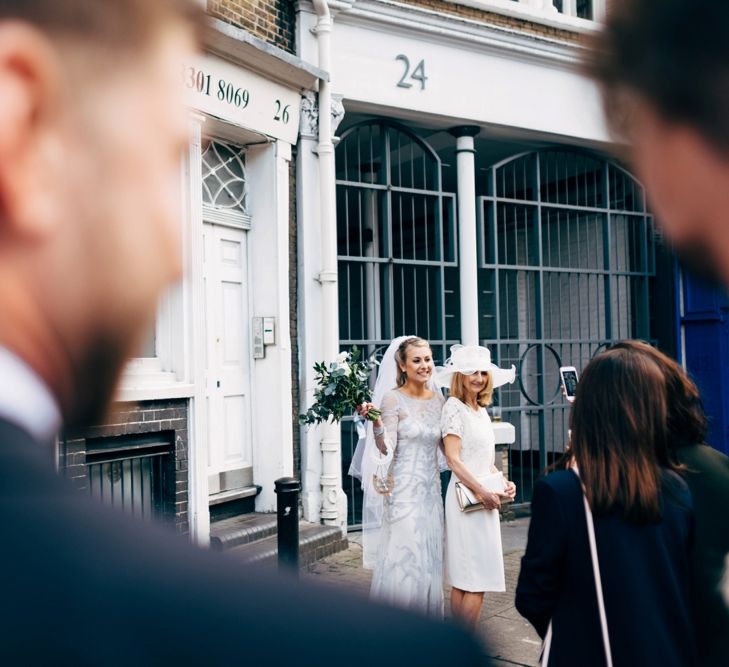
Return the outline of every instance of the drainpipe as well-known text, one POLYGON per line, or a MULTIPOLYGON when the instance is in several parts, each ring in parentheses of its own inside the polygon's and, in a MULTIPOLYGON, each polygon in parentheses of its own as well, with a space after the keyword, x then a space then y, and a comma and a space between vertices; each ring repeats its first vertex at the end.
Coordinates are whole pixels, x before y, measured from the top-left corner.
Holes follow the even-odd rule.
MULTIPOLYGON (((336 234, 335 174, 334 147, 332 138, 331 99, 331 81, 319 80, 318 147, 321 241, 322 245, 321 270, 318 277, 322 292, 322 353, 326 361, 332 361, 339 351, 337 239, 336 234)), ((321 477, 322 499, 321 517, 324 524, 341 526, 342 531, 346 532, 347 500, 342 489, 341 470, 341 448, 339 427, 328 422, 321 427, 322 472, 321 477)), ((314 33, 317 39, 319 67, 327 73, 331 72, 331 42, 332 18, 327 0, 312 0, 318 18, 314 33)))

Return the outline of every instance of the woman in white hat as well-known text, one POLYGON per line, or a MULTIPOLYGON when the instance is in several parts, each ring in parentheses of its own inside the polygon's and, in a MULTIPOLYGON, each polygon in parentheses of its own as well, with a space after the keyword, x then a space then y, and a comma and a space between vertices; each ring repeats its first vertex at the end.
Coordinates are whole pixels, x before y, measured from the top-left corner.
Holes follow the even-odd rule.
POLYGON ((485 347, 456 345, 451 348, 451 357, 435 376, 437 385, 449 388, 449 397, 444 406, 441 418, 441 427, 447 461, 452 473, 445 503, 446 539, 445 567, 448 580, 452 587, 451 606, 453 615, 471 627, 477 626, 485 591, 505 591, 505 584, 499 513, 502 496, 513 500, 517 486, 505 480, 495 467, 495 440, 492 424, 485 407, 491 403, 494 388, 515 381, 515 368, 502 369, 492 363, 489 350, 485 347), (484 506, 478 511, 463 511, 461 504, 470 497, 484 506), (459 482, 466 487, 465 494, 455 486, 459 482))

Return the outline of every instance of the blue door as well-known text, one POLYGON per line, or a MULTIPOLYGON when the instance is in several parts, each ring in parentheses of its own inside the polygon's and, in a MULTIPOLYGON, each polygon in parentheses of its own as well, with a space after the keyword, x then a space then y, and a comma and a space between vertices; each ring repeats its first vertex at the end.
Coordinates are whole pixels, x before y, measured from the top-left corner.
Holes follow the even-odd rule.
POLYGON ((685 357, 686 367, 699 388, 709 420, 709 432, 706 441, 719 451, 729 454, 729 297, 718 289, 708 285, 684 273, 683 280, 684 304, 682 321, 685 338, 685 357))

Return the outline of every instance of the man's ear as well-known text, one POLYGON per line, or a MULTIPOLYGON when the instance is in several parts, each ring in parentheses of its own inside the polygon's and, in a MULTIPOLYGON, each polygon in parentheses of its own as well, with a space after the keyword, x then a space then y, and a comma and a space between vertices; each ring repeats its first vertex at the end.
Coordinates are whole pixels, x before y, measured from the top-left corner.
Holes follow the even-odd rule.
POLYGON ((41 33, 29 26, 19 22, 7 21, 0 24, 0 237, 14 236, 29 241, 45 236, 53 222, 52 187, 47 183, 56 169, 47 169, 58 159, 58 144, 49 130, 60 113, 59 105, 61 74, 55 49, 41 33))

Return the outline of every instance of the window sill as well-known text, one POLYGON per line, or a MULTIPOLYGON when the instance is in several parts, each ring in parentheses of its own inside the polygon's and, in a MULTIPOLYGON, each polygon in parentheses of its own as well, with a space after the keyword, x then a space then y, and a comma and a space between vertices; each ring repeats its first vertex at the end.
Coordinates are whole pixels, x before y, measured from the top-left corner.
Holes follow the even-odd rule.
POLYGON ((115 398, 115 402, 135 402, 153 400, 188 398, 193 397, 195 388, 193 384, 179 383, 172 383, 155 385, 153 384, 142 386, 128 386, 124 382, 117 392, 115 398))
POLYGON ((186 398, 194 395, 194 385, 187 383, 178 382, 175 373, 162 370, 159 359, 153 358, 141 358, 130 361, 122 376, 115 400, 119 402, 128 402, 174 398, 186 398))

